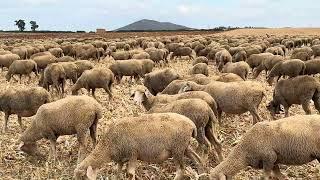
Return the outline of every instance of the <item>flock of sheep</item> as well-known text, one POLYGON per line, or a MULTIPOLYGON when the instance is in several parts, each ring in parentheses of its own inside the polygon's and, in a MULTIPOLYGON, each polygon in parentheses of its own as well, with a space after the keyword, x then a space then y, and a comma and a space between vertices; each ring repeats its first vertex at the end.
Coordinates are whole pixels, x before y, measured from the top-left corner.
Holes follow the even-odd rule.
POLYGON ((126 163, 126 175, 131 179, 139 178, 135 172, 138 162, 160 163, 172 157, 177 170, 174 179, 185 179, 185 157, 191 160, 197 171, 196 179, 223 179, 230 178, 249 166, 258 169, 263 169, 265 178, 285 178, 278 165, 301 165, 320 158, 319 134, 320 126, 320 115, 311 115, 310 103, 312 99, 316 110, 320 111, 320 84, 315 75, 320 73, 320 41, 318 36, 241 36, 231 37, 215 35, 201 36, 136 37, 125 39, 54 39, 39 41, 10 40, 2 41, 0 45, 0 65, 9 84, 19 81, 28 84, 33 78, 38 82, 38 86, 19 89, 8 88, 0 94, 0 110, 5 113, 3 129, 3 133, 7 132, 8 119, 11 114, 17 114, 21 132, 19 150, 31 156, 43 157, 37 147, 37 140, 46 139, 50 141, 50 151, 48 159, 55 161, 57 157, 56 147, 59 136, 76 134, 79 145, 77 165, 72 176, 77 179, 96 179, 98 172, 106 163, 115 162, 118 169, 117 178, 125 178, 121 171, 126 163), (145 109, 146 113, 136 116, 130 116, 111 121, 103 118, 103 105, 100 99, 95 96, 96 89, 101 88, 108 94, 108 101, 114 101, 113 91, 114 87, 124 82, 123 76, 127 77, 131 88, 131 100, 145 109), (247 112, 251 113, 253 126, 247 130, 235 147, 228 154, 224 154, 221 139, 225 139, 218 129, 226 125, 222 113, 240 115, 247 112), (273 96, 267 107, 274 121, 264 121, 259 114, 259 107, 266 95, 266 89, 256 78, 261 75, 265 70, 265 81, 273 88, 273 96), (179 60, 191 66, 186 74, 179 73, 169 66, 179 60), (294 104, 302 105, 306 115, 289 116, 289 107, 294 104), (90 153, 87 149, 88 143, 86 138, 88 129, 94 148, 90 153), (21 118, 33 116, 31 124, 25 129, 21 118), (97 131, 100 121, 109 121, 102 132, 97 131), (206 164, 211 159, 219 165, 210 167, 206 164), (283 110, 286 118, 275 120, 283 110), (87 90, 88 95, 78 95, 82 88, 87 90), (23 81, 24 76, 28 76, 28 82, 23 81), (102 133, 102 137, 98 140, 97 135, 102 133), (100 63, 108 61, 108 66, 100 63), (208 73, 215 70, 215 75, 208 73))

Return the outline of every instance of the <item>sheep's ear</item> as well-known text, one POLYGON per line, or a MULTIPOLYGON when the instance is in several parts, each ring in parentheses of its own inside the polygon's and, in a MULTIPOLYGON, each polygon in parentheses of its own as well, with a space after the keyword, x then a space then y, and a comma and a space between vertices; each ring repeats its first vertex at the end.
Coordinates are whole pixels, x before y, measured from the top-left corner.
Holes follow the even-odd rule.
POLYGON ((87 173, 86 174, 89 180, 96 180, 97 176, 97 170, 93 170, 92 166, 89 166, 87 169, 87 173))

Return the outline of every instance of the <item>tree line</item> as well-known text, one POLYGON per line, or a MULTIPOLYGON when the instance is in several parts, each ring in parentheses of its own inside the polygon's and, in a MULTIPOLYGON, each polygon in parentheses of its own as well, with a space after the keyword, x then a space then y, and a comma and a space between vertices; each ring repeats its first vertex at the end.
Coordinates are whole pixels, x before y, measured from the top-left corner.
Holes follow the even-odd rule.
MULTIPOLYGON (((25 20, 20 19, 15 21, 14 21, 16 26, 20 29, 18 30, 21 31, 21 32, 25 30, 25 24, 26 26, 25 20)), ((30 21, 31 29, 32 31, 36 31, 37 28, 39 28, 39 26, 36 21, 30 21)))

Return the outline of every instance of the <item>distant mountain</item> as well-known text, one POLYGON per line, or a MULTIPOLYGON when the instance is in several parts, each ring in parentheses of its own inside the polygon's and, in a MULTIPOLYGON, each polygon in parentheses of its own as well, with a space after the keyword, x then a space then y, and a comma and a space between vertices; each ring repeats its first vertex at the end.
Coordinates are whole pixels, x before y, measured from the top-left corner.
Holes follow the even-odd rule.
POLYGON ((188 30, 192 29, 185 26, 175 24, 168 22, 160 22, 152 20, 144 19, 130 24, 128 25, 115 30, 116 31, 155 31, 160 30, 158 31, 169 30, 188 30))

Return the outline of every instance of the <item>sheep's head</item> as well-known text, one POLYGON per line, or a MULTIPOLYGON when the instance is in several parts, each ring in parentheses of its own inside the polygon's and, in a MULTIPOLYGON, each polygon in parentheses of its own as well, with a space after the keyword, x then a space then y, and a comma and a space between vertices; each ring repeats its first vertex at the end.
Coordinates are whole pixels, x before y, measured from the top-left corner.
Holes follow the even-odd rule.
POLYGON ((84 180, 82 179, 89 180, 96 180, 97 178, 97 170, 95 170, 91 167, 93 166, 89 166, 86 171, 80 168, 79 167, 74 170, 74 178, 77 180, 84 180))
POLYGON ((11 76, 8 72, 5 76, 6 80, 9 82, 11 78, 11 76))
POLYGON ((272 86, 274 78, 275 77, 267 76, 267 81, 270 86, 272 86))
POLYGON ((29 155, 35 156, 39 156, 39 155, 41 156, 40 152, 39 152, 37 147, 36 142, 24 142, 22 141, 19 146, 19 149, 25 153, 29 155))
POLYGON ((144 88, 137 88, 136 90, 132 90, 130 94, 130 97, 134 99, 132 100, 136 103, 135 104, 139 105, 143 105, 142 104, 146 99, 147 98, 146 93, 147 90, 144 88))
POLYGON ((280 114, 281 110, 282 111, 284 110, 282 109, 280 104, 277 104, 273 101, 272 101, 266 106, 267 108, 270 112, 274 119, 276 114, 280 114))

